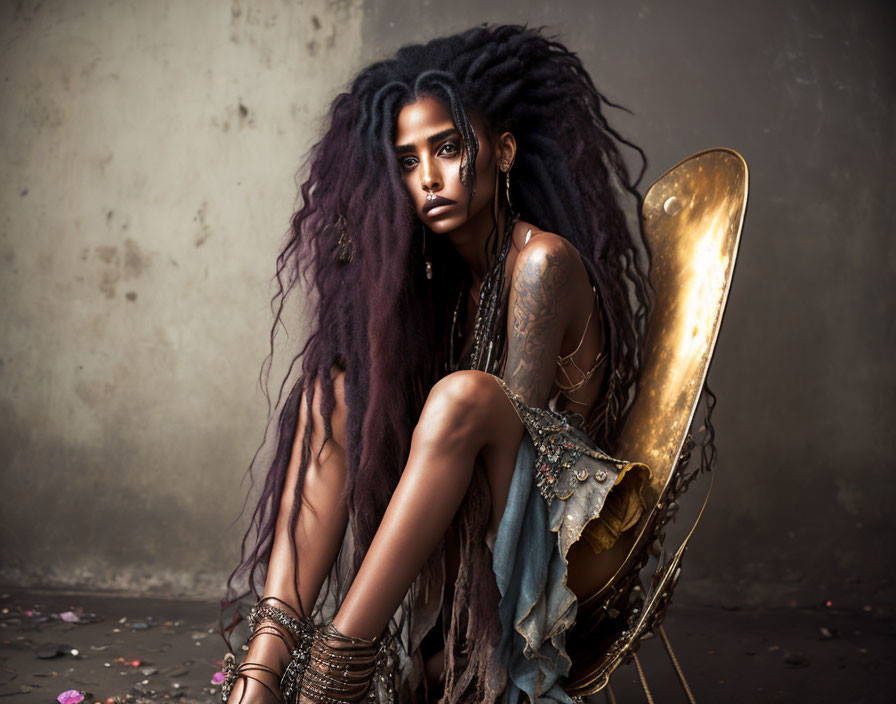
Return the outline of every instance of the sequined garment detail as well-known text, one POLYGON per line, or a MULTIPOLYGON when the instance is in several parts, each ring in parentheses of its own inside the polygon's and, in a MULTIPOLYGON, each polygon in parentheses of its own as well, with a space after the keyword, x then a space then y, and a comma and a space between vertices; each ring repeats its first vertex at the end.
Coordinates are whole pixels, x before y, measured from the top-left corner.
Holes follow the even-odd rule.
MULTIPOLYGON (((631 463, 616 459, 597 449, 580 428, 581 416, 577 414, 566 415, 547 409, 529 407, 507 385, 502 379, 495 377, 514 405, 532 440, 536 451, 535 471, 537 488, 549 507, 556 498, 568 498, 569 472, 579 482, 584 482, 592 476, 592 472, 579 461, 583 456, 610 463, 620 472, 631 463)), ((598 465, 593 472, 594 481, 605 483, 611 476, 598 465)))

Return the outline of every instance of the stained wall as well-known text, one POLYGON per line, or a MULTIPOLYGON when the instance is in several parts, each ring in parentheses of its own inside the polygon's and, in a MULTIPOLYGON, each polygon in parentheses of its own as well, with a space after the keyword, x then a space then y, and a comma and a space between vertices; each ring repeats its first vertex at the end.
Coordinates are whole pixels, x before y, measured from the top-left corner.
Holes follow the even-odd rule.
POLYGON ((239 530, 232 526, 244 498, 243 474, 264 429, 266 404, 257 379, 267 348, 273 261, 296 200, 295 176, 333 96, 359 60, 362 11, 350 2, 133 2, 58 2, 2 4, 0 135, 4 165, 0 176, 2 337, 0 383, 2 462, 2 576, 6 581, 115 589, 214 593, 235 553, 239 530))

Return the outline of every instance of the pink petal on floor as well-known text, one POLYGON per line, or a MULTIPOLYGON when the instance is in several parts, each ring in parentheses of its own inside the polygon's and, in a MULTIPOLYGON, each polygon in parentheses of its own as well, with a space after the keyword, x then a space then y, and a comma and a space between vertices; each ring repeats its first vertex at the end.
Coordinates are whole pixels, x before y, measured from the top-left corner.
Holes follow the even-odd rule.
POLYGON ((59 614, 59 617, 62 621, 71 623, 80 621, 79 615, 72 611, 68 611, 59 614))
POLYGON ((68 690, 63 692, 57 696, 57 701, 61 704, 77 704, 84 700, 84 696, 79 690, 68 690))
POLYGON ((217 685, 222 683, 225 679, 225 675, 223 671, 215 672, 211 679, 211 684, 217 685))

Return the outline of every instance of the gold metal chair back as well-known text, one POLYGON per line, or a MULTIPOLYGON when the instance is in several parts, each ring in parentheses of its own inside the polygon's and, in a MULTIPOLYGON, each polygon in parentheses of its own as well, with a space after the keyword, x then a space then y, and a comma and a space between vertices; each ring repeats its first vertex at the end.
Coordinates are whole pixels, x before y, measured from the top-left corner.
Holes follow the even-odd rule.
POLYGON ((687 540, 665 564, 660 564, 649 584, 641 584, 641 570, 647 562, 650 547, 663 539, 663 527, 671 516, 670 507, 684 488, 678 462, 702 392, 719 331, 731 281, 747 202, 748 176, 746 161, 730 149, 711 149, 694 154, 663 174, 648 190, 642 208, 643 229, 651 254, 650 280, 655 292, 655 304, 648 323, 645 360, 638 393, 616 449, 617 456, 647 464, 651 470, 647 512, 634 531, 632 547, 613 580, 580 602, 579 620, 602 622, 602 628, 577 627, 569 647, 574 666, 564 689, 572 696, 585 696, 603 689, 614 669, 636 652, 639 640, 660 628, 678 573, 687 540))

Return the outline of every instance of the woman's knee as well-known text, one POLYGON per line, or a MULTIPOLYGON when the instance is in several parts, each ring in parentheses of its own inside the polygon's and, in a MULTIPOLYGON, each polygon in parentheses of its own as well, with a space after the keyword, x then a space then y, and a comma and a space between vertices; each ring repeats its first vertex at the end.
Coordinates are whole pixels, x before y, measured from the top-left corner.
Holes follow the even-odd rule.
POLYGON ((465 370, 452 373, 443 378, 432 388, 426 402, 416 431, 430 433, 447 445, 460 442, 469 443, 484 442, 489 433, 488 428, 503 393, 492 376, 483 372, 471 370, 465 370))

